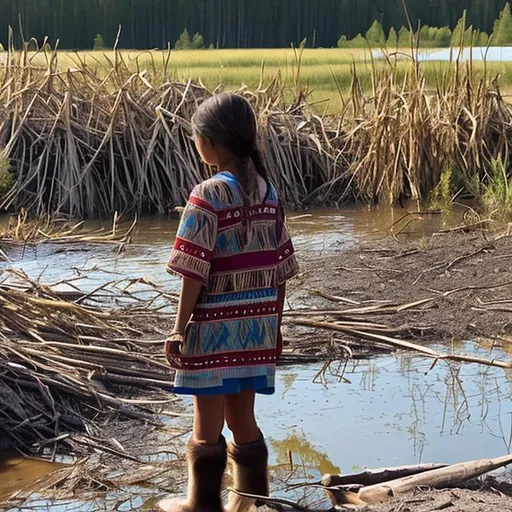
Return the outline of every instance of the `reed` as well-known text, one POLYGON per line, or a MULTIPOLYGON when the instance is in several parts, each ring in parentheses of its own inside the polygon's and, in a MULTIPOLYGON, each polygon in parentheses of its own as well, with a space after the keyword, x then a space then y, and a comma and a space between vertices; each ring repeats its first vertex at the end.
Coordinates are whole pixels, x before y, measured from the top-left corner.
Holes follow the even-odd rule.
MULTIPOLYGON (((455 51, 453 62, 436 70, 412 57, 407 64, 400 55, 388 56, 384 62, 371 63, 371 88, 363 86, 357 62, 351 66, 348 96, 334 73, 331 79, 339 88, 340 111, 330 116, 318 114, 320 106, 309 103, 310 92, 301 82, 302 54, 298 50, 295 57, 293 86, 289 87, 279 74, 268 82, 263 81, 252 91, 245 87, 237 90, 254 104, 260 127, 262 152, 270 174, 289 206, 298 207, 320 204, 339 204, 345 201, 394 202, 409 198, 425 200, 438 185, 442 176, 451 178, 442 188, 489 197, 483 191, 493 190, 493 180, 509 179, 512 109, 501 93, 498 79, 484 65, 476 67, 473 62, 461 63, 455 51), (503 171, 496 179, 495 162, 502 161, 503 171)), ((0 145, 13 168, 17 170, 15 186, 4 196, 2 207, 14 210, 25 209, 35 215, 65 213, 77 218, 96 215, 165 212, 184 203, 192 187, 213 172, 199 161, 191 135, 190 118, 199 103, 214 93, 199 81, 178 82, 172 79, 171 53, 145 56, 146 60, 128 59, 116 49, 93 66, 77 53, 72 67, 62 68, 59 63, 60 54, 46 45, 33 56, 27 43, 22 52, 7 51, 0 87, 0 101, 4 112, 0 120, 0 145)), ((493 203, 501 197, 508 199, 508 194, 493 194, 493 203)))

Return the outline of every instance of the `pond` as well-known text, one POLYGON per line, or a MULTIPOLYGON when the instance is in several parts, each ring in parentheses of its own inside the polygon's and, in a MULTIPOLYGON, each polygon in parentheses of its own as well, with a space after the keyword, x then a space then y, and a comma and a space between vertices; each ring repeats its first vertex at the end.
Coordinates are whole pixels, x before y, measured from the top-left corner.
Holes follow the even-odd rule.
MULTIPOLYGON (((293 472, 296 480, 317 479, 324 473, 347 473, 367 467, 393 466, 423 462, 451 462, 499 456, 510 452, 512 441, 512 374, 498 368, 440 363, 430 370, 431 360, 406 354, 400 354, 344 363, 334 363, 328 367, 317 364, 279 369, 276 395, 257 400, 258 416, 271 448, 271 464, 293 472)), ((108 280, 144 277, 172 289, 178 289, 178 280, 166 275, 163 270, 177 223, 166 218, 150 218, 140 222, 134 236, 135 244, 116 257, 108 247, 67 247, 44 245, 14 252, 10 263, 3 263, 4 267, 22 268, 32 279, 40 277, 43 282, 54 282, 71 277, 81 277, 80 286, 93 288, 108 280)), ((404 215, 404 210, 388 208, 378 209, 357 208, 340 210, 319 210, 310 215, 290 215, 290 224, 298 251, 324 251, 350 247, 359 241, 378 240, 387 234, 390 226, 404 215)), ((99 502, 49 503, 43 499, 32 503, 31 510, 67 511, 113 510, 113 503, 124 502, 119 510, 146 510, 159 491, 148 488, 123 489, 99 502)), ((10 459, 0 464, 0 496, 23 486, 53 468, 45 464, 10 459)), ((425 237, 438 230, 460 224, 463 208, 444 215, 421 215, 404 236, 425 237)), ((466 341, 442 348, 489 358, 507 359, 511 355, 482 342, 466 341)))
MULTIPOLYGON (((40 278, 47 284, 70 278, 84 277, 74 283, 86 289, 93 288, 113 279, 145 277, 155 283, 177 289, 180 280, 167 276, 164 269, 177 228, 177 219, 155 216, 140 220, 133 233, 133 245, 127 246, 121 254, 116 255, 109 246, 68 246, 45 244, 17 248, 9 253, 12 262, 0 262, 0 269, 13 267, 23 270, 32 279, 40 278)), ((386 206, 372 208, 361 206, 341 210, 317 209, 311 214, 295 214, 289 211, 289 223, 297 251, 325 251, 331 249, 348 249, 359 241, 381 239, 389 234, 389 228, 410 211, 424 211, 418 204, 411 204, 406 208, 386 206)), ((466 208, 455 205, 442 213, 417 215, 414 222, 400 236, 405 237, 427 237, 436 231, 459 225, 466 208)), ((108 222, 95 221, 86 223, 86 229, 111 228, 108 222)))
MULTIPOLYGON (((454 61, 458 58, 462 61, 472 60, 475 61, 500 62, 512 62, 512 47, 473 47, 460 50, 457 48, 447 48, 432 50, 419 50, 418 56, 418 60, 424 62, 447 61, 454 61)), ((383 58, 382 50, 373 50, 372 52, 375 58, 383 58)))

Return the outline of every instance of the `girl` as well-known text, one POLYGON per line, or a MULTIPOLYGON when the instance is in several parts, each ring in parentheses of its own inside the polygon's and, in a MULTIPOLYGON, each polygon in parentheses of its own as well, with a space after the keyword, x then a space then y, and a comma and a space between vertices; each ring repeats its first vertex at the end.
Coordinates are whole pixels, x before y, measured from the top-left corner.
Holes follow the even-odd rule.
POLYGON ((184 211, 167 270, 182 277, 182 288, 174 331, 166 342, 165 350, 171 366, 176 369, 174 393, 193 395, 194 407, 193 435, 188 444, 189 485, 187 502, 164 500, 159 503, 159 510, 167 512, 240 512, 251 507, 255 501, 233 496, 224 510, 221 501, 221 486, 228 456, 232 460, 235 489, 248 494, 268 496, 267 447, 254 415, 255 394, 273 394, 276 360, 282 349, 280 330, 285 294, 285 281, 297 273, 298 269, 292 245, 284 223, 284 214, 275 188, 268 179, 257 145, 257 127, 255 115, 249 103, 241 97, 233 94, 219 94, 204 102, 193 117, 192 124, 197 148, 204 162, 218 168, 218 174, 194 188, 184 211), (225 420, 235 441, 228 446, 221 434, 225 420))

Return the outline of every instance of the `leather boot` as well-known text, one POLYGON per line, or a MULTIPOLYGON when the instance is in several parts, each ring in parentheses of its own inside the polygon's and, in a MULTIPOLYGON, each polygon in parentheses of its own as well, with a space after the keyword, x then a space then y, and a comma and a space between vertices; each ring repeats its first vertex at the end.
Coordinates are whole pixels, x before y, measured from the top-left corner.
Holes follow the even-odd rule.
MULTIPOLYGON (((228 453, 232 463, 234 482, 234 488, 241 492, 265 497, 269 496, 268 461, 268 450, 262 434, 261 439, 255 442, 244 445, 229 444, 228 453)), ((239 496, 232 493, 226 508, 226 512, 244 512, 248 511, 256 504, 256 500, 239 496)))
POLYGON ((223 512, 221 497, 221 490, 224 472, 227 464, 227 449, 225 439, 221 436, 219 443, 214 445, 189 441, 187 448, 187 455, 189 471, 188 496, 186 501, 171 499, 165 499, 159 502, 156 509, 159 512, 223 512))

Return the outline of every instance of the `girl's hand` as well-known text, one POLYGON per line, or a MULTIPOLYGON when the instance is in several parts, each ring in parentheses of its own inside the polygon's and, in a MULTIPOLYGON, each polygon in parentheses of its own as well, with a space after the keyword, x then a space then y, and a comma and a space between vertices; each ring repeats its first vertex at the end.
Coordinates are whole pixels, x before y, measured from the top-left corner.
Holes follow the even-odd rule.
POLYGON ((164 349, 168 361, 170 365, 174 368, 181 368, 181 357, 182 353, 181 349, 183 345, 184 341, 184 336, 180 333, 176 332, 171 334, 165 341, 164 349))

